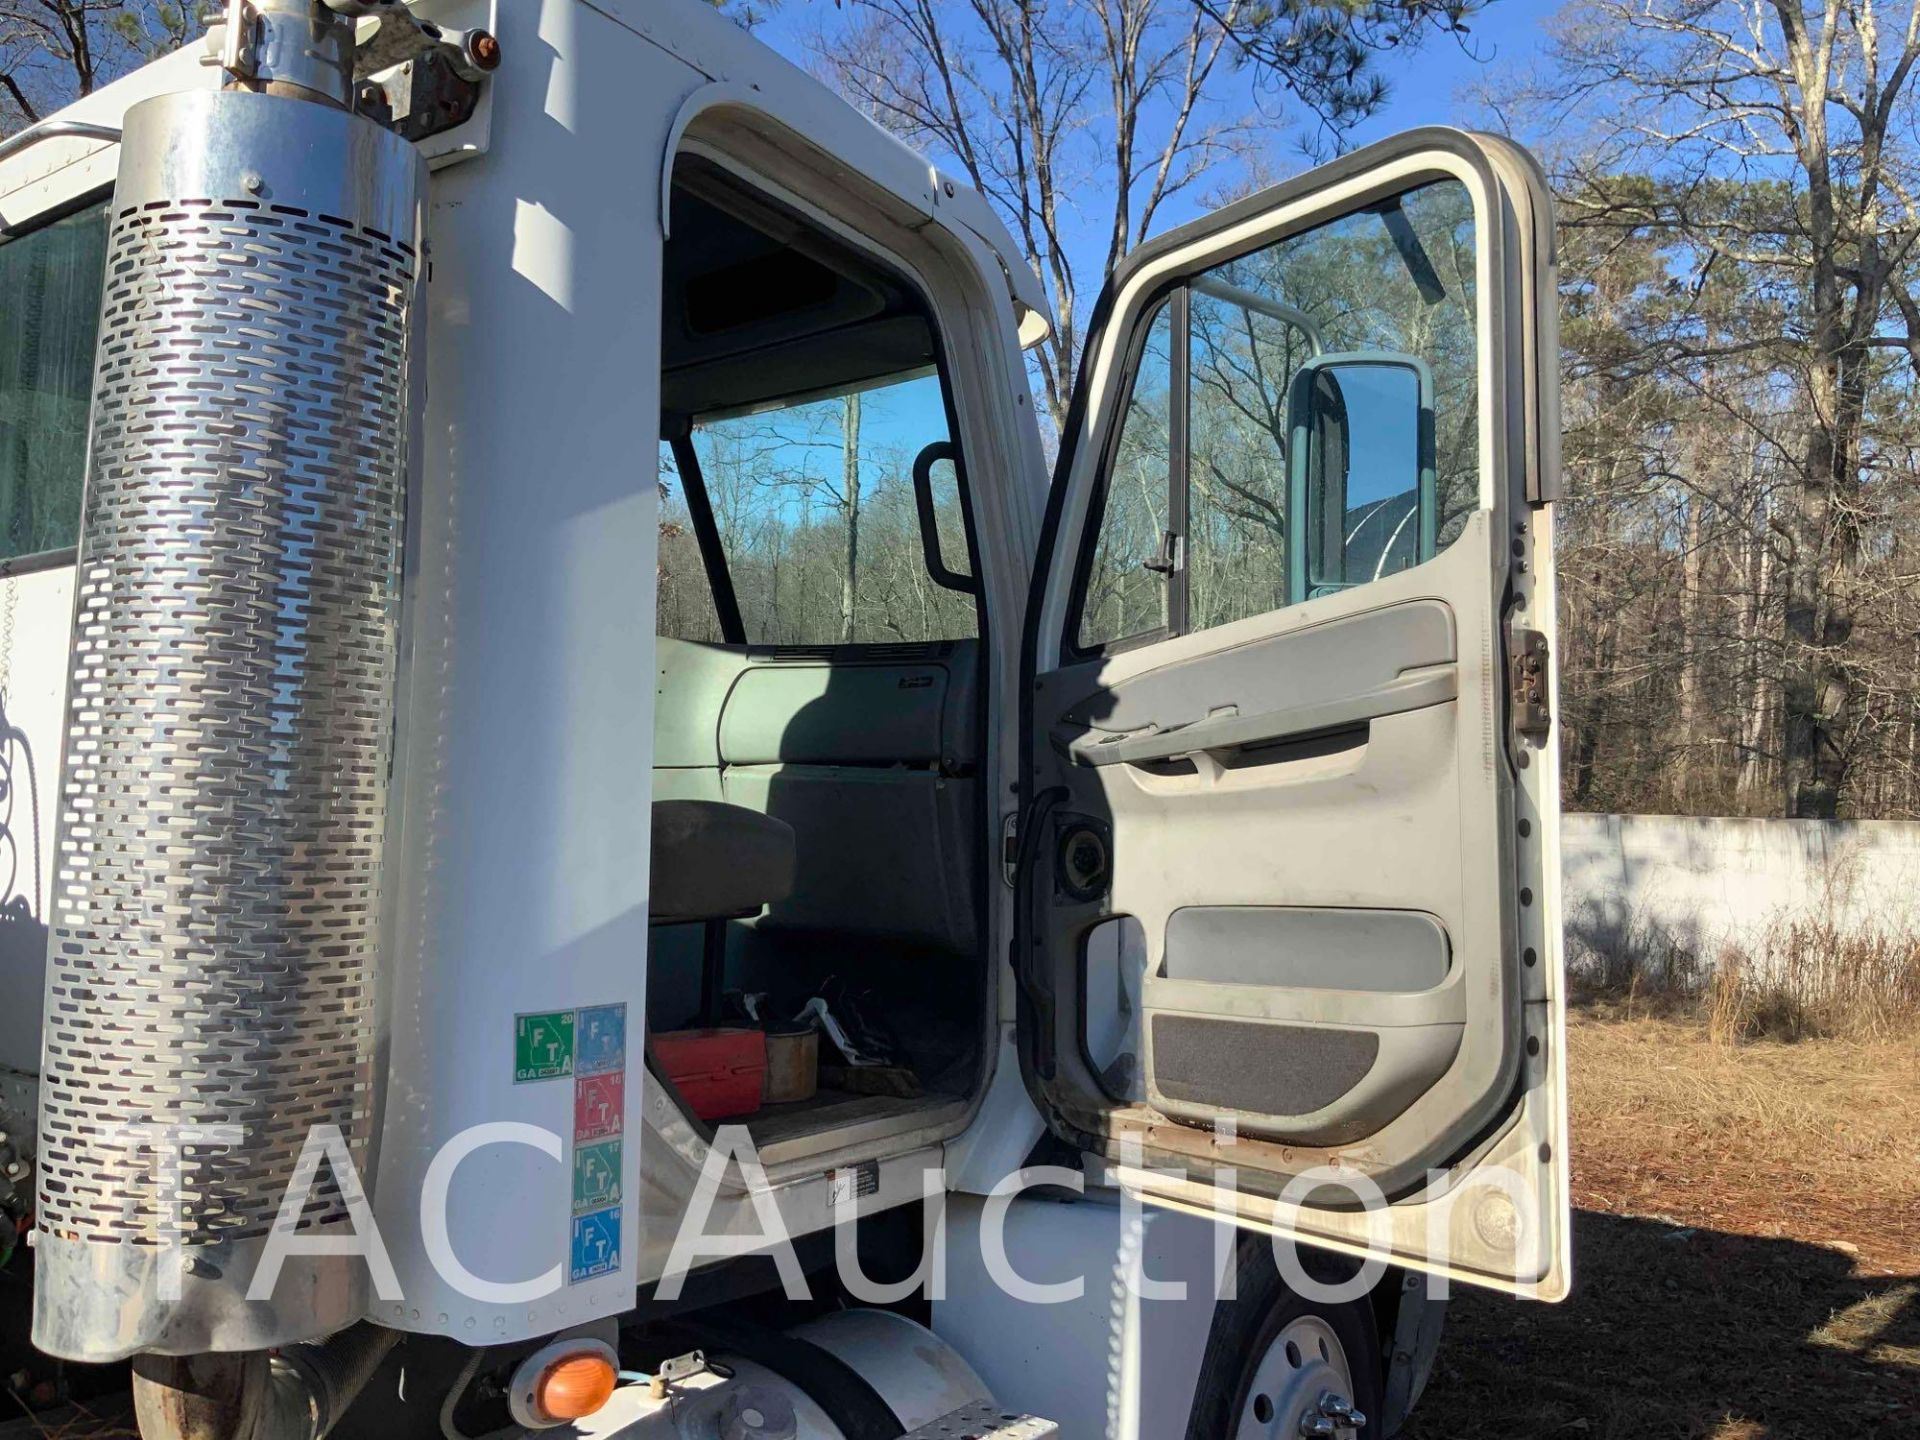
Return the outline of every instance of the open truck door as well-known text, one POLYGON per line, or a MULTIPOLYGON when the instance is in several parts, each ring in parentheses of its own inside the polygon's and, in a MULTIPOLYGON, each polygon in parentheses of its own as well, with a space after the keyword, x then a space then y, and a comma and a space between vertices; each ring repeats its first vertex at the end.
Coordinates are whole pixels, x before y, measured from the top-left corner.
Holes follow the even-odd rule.
POLYGON ((1141 248, 1111 277, 1097 309, 1050 499, 1026 633, 1016 968, 1026 1081, 1054 1131, 1148 1199, 1478 1284, 1560 1299, 1569 1279, 1550 503, 1558 465, 1557 350, 1550 199, 1533 160, 1502 139, 1433 128, 1399 136, 1222 210, 1141 248))

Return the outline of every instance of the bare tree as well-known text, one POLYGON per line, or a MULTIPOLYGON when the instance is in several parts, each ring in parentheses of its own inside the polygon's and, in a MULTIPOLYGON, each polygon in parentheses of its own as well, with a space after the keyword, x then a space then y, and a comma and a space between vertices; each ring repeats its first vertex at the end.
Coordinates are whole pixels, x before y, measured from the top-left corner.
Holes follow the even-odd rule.
POLYGON ((154 55, 179 47, 198 26, 194 13, 187 5, 143 0, 0 0, 0 134, 10 133, 87 94, 154 55))
POLYGON ((1482 0, 1360 0, 1335 6, 1298 0, 1277 4, 1229 0, 846 0, 813 36, 812 48, 833 81, 880 123, 958 167, 1003 213, 1052 300, 1057 326, 1037 359, 1039 389, 1056 425, 1064 416, 1083 340, 1082 299, 1107 271, 1146 237, 1170 200, 1198 186, 1227 180, 1232 161, 1277 126, 1258 106, 1228 104, 1228 73, 1250 67, 1255 85, 1291 94, 1334 136, 1379 107, 1387 90, 1370 65, 1379 51, 1415 42, 1428 28, 1454 26, 1482 0), (1077 253, 1069 234, 1077 202, 1091 207, 1105 243, 1077 253))
MULTIPOLYGON (((1632 354, 1614 367, 1619 375, 1660 373, 1721 416, 1724 438, 1747 438, 1721 455, 1751 455, 1783 480, 1769 495, 1762 539, 1777 552, 1780 640, 1778 765, 1786 812, 1800 817, 1838 814, 1851 760, 1868 737, 1869 660, 1857 634, 1863 598, 1863 536, 1894 475, 1908 388, 1920 370, 1920 309, 1914 295, 1920 169, 1912 91, 1920 50, 1920 4, 1905 0, 1583 0, 1561 18, 1549 73, 1506 97, 1507 107, 1569 146, 1557 177, 1565 225, 1609 237, 1656 233, 1673 241, 1660 282, 1684 301, 1715 291, 1734 298, 1718 325, 1688 302, 1643 308, 1632 354), (1914 368, 1896 376, 1889 352, 1914 368)), ((1683 669, 1700 659, 1691 631, 1678 653, 1683 669)))

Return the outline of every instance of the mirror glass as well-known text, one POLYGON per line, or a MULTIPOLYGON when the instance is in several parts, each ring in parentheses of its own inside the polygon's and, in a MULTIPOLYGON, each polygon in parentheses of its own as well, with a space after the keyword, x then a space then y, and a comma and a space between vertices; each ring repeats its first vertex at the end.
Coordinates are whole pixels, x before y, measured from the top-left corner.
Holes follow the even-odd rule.
POLYGON ((1433 489, 1430 460, 1423 466, 1423 427, 1431 425, 1431 406, 1423 402, 1421 374, 1415 363, 1370 358, 1351 361, 1332 359, 1305 375, 1305 490, 1309 589, 1316 592, 1362 584, 1413 566, 1432 553, 1433 489))

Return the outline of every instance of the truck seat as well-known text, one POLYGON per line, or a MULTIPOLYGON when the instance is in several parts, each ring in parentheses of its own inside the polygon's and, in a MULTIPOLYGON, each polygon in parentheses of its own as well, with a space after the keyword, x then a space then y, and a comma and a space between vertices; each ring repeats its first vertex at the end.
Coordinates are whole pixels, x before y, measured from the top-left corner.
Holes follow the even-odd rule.
POLYGON ((755 931, 792 936, 833 936, 971 954, 976 950, 976 892, 981 854, 977 693, 978 641, 834 647, 731 646, 660 638, 653 788, 656 805, 679 799, 718 800, 787 822, 795 837, 795 883, 754 922, 755 931))
POLYGON ((651 817, 652 840, 650 924, 666 925, 752 916, 791 894, 795 871, 795 836, 793 828, 781 819, 734 804, 698 799, 667 799, 654 802, 651 817))

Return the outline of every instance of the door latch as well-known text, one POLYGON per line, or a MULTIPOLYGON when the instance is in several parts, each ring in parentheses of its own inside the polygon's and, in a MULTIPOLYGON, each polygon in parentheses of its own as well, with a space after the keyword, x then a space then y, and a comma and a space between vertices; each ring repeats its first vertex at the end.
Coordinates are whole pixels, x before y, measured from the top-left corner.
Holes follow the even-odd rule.
POLYGON ((1511 703, 1515 730, 1522 735, 1543 736, 1550 730, 1549 679, 1550 658, 1547 637, 1540 631, 1521 628, 1512 630, 1510 641, 1510 669, 1511 703))

